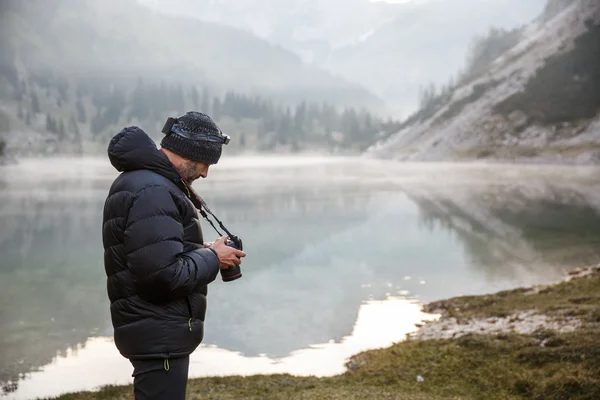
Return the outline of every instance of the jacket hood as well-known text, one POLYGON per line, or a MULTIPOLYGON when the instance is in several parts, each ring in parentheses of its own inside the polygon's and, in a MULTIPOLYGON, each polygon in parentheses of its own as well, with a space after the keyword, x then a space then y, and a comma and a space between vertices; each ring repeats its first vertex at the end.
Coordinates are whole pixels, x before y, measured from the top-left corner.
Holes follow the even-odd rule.
POLYGON ((150 170, 160 174, 171 180, 180 180, 178 172, 165 154, 158 149, 154 141, 139 127, 133 126, 125 128, 114 136, 111 140, 108 147, 108 156, 111 163, 118 171, 123 172, 138 170, 143 169, 150 170))

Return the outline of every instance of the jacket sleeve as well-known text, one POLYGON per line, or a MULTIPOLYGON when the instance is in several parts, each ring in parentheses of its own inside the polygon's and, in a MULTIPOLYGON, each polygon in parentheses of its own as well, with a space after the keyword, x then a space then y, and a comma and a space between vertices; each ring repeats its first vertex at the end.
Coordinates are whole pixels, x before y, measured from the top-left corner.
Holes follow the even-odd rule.
POLYGON ((207 247, 184 253, 182 217, 170 191, 162 186, 150 186, 137 193, 131 204, 124 233, 124 249, 127 257, 128 269, 133 273, 137 288, 142 292, 156 298, 171 300, 191 294, 197 287, 209 284, 216 279, 219 269, 219 261, 215 252, 207 247))

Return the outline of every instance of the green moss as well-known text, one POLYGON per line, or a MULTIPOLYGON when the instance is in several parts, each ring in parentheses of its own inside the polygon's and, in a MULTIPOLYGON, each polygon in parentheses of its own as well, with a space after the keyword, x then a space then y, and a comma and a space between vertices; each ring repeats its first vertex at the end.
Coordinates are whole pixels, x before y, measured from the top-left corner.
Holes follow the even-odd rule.
POLYGON ((588 279, 578 279, 545 288, 534 294, 529 294, 529 289, 520 289, 505 291, 492 295, 459 297, 452 299, 428 304, 425 309, 430 310, 441 309, 451 317, 460 318, 483 317, 504 317, 520 311, 536 310, 547 315, 556 317, 571 316, 583 316, 594 319, 600 305, 600 275, 597 271, 588 279))
MULTIPOLYGON (((427 308, 441 308, 453 316, 462 317, 510 315, 516 311, 539 310, 557 318, 575 313, 583 320, 583 326, 571 333, 562 333, 541 329, 532 334, 469 335, 456 339, 419 341, 411 340, 398 343, 388 348, 360 353, 348 362, 348 373, 329 378, 295 377, 288 375, 266 375, 191 379, 188 386, 188 399, 403 399, 407 400, 472 399, 539 399, 556 400, 569 399, 590 400, 600 398, 600 272, 595 272, 591 276, 549 287, 536 294, 528 294, 529 290, 521 289, 501 292, 493 295, 461 297, 431 304, 427 308), (424 377, 422 382, 417 382, 417 376, 424 377)), ((59 400, 131 399, 132 386, 120 387, 107 387, 96 393, 87 392, 62 396, 59 400)))

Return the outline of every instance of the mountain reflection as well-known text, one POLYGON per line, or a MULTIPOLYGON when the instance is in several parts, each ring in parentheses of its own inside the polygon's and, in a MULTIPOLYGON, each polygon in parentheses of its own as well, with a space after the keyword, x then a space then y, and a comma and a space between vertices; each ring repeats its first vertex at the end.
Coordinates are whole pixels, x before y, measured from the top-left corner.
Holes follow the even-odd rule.
MULTIPOLYGON (((568 266, 597 262, 600 227, 597 184, 580 177, 559 182, 543 176, 498 181, 492 184, 475 171, 460 183, 444 182, 394 163, 381 170, 367 166, 358 169, 354 162, 309 167, 216 169, 211 179, 194 185, 230 230, 242 237, 249 256, 242 263, 243 279, 227 284, 218 279, 210 288, 205 343, 249 357, 263 355, 276 360, 318 343, 339 342, 352 332, 361 306, 368 300, 380 300, 399 295, 421 302, 463 294, 472 294, 554 279, 568 266)), ((85 164, 69 169, 51 165, 38 175, 29 173, 32 165, 24 164, 25 174, 6 173, 0 176, 0 353, 0 380, 6 392, 16 390, 18 379, 72 348, 78 348, 91 337, 112 335, 105 284, 101 238, 101 211, 110 182, 116 174, 105 165, 85 164)), ((205 240, 213 240, 217 234, 204 222, 205 240)))

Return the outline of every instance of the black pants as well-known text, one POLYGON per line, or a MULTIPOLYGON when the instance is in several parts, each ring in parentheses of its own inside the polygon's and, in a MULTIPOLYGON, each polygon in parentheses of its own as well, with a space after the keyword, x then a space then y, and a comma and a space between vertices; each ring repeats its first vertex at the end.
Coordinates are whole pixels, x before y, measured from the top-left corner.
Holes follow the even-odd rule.
POLYGON ((133 374, 134 380, 134 390, 135 400, 185 400, 189 366, 189 357, 165 360, 160 359, 156 360, 131 360, 134 370, 133 374))

